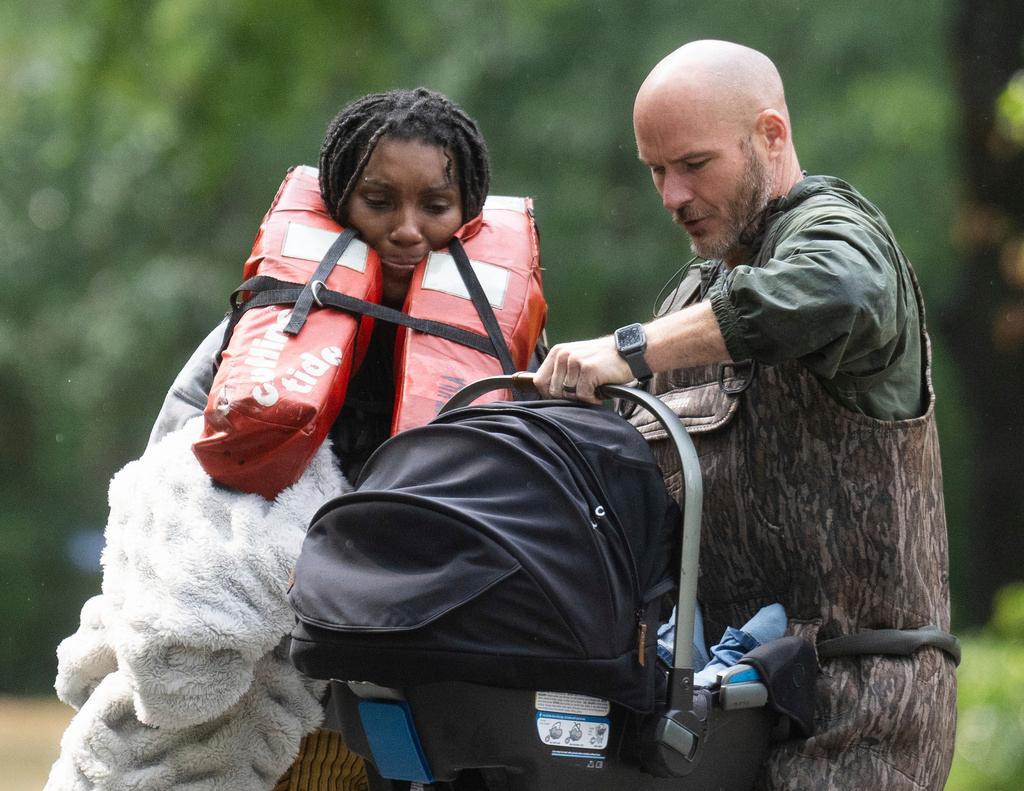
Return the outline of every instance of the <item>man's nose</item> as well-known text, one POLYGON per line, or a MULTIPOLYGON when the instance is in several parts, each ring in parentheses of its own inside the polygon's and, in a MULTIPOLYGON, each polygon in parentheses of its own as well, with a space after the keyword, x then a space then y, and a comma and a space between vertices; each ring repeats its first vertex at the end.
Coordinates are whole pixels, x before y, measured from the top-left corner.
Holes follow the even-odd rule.
POLYGON ((675 211, 689 204, 693 199, 693 193, 684 177, 669 170, 665 175, 662 185, 661 194, 663 205, 668 211, 675 211))

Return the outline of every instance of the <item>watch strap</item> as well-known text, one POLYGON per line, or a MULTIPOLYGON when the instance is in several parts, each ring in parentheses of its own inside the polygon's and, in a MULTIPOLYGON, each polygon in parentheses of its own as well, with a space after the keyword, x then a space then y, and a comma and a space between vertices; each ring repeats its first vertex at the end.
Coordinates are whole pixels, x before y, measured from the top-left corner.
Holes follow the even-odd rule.
POLYGON ((644 358, 644 350, 639 350, 623 357, 629 366, 634 376, 641 384, 645 383, 652 378, 653 373, 644 358))

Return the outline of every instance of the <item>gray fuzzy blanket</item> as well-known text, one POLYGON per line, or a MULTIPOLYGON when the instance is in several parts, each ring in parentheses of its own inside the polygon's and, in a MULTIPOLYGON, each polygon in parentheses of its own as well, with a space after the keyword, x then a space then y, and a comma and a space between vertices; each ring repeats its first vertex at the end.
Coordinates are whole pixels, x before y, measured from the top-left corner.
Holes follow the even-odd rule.
POLYGON ((84 603, 79 630, 58 646, 57 697, 79 710, 61 740, 61 755, 52 767, 46 791, 156 791, 160 789, 270 789, 295 758, 301 737, 315 728, 322 718, 323 685, 301 676, 288 662, 284 639, 294 623, 286 595, 288 580, 310 517, 326 500, 350 489, 327 446, 321 449, 299 481, 272 501, 216 486, 197 463, 190 447, 202 427, 198 417, 157 443, 115 475, 109 489, 110 512, 103 555, 103 592, 84 603))

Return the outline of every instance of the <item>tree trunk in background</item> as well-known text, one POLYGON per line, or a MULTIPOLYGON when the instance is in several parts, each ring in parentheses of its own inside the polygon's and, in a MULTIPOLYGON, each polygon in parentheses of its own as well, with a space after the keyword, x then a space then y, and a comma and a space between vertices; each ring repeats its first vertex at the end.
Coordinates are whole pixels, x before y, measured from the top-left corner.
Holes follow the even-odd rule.
POLYGON ((963 265, 960 294, 940 316, 940 324, 964 379, 964 392, 975 433, 974 483, 970 516, 970 589, 959 593, 972 624, 987 621, 993 593, 1007 582, 1024 579, 1024 324, 1024 137, 1013 134, 999 118, 996 103, 1014 75, 1024 68, 1024 3, 1019 0, 964 0, 952 34, 961 113, 963 195, 954 232, 963 265))

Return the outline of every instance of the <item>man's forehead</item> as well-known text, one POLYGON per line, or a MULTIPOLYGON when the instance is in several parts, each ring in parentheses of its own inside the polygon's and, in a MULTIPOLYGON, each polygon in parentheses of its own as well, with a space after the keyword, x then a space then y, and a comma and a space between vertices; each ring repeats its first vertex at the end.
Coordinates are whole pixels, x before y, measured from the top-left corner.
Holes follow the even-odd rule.
POLYGON ((634 126, 638 153, 641 160, 647 162, 659 161, 664 163, 701 156, 712 155, 723 148, 736 137, 731 125, 723 123, 723 119, 710 112, 686 112, 678 108, 671 112, 654 112, 637 115, 634 126))
POLYGON ((702 160, 718 156, 723 152, 723 147, 693 147, 679 146, 675 147, 659 146, 644 146, 638 137, 637 144, 638 159, 645 165, 665 165, 682 162, 702 160))

